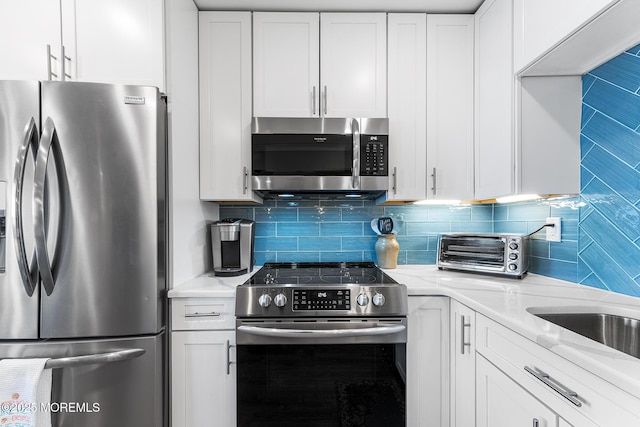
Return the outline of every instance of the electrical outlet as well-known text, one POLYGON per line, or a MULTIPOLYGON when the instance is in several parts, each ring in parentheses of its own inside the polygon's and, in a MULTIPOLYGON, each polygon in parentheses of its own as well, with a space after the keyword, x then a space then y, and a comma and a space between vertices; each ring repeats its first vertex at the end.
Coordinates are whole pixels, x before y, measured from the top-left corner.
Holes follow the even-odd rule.
POLYGON ((545 220, 547 224, 554 224, 554 227, 546 227, 546 240, 554 242, 561 242, 561 217, 549 217, 545 220))

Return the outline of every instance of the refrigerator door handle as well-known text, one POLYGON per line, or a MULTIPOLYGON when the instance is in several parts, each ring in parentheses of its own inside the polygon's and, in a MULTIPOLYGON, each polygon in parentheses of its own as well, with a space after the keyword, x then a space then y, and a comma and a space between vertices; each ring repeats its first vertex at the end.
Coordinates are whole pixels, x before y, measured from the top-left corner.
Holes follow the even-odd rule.
POLYGON ((23 140, 18 152, 14 177, 15 196, 14 199, 14 216, 13 230, 18 266, 26 293, 31 297, 35 290, 38 280, 38 272, 35 266, 35 258, 32 258, 31 267, 27 258, 26 252, 23 221, 22 203, 24 190, 24 178, 27 161, 31 152, 34 162, 39 141, 39 136, 35 120, 32 116, 25 127, 23 140))
POLYGON ((62 358, 50 359, 45 363, 44 368, 48 368, 52 369, 59 368, 65 368, 96 364, 102 364, 130 360, 142 356, 146 351, 146 350, 138 348, 105 353, 78 356, 62 358))
MULTIPOLYGON (((47 218, 45 210, 46 197, 45 193, 48 162, 50 153, 53 153, 58 176, 57 183, 60 190, 61 204, 61 212, 64 208, 63 197, 64 187, 61 183, 64 178, 64 166, 59 149, 59 142, 54 122, 51 118, 47 117, 43 129, 36 160, 34 183, 34 232, 37 263, 43 287, 48 295, 52 295, 55 285, 55 280, 53 276, 53 270, 47 247, 47 218)), ((57 233, 57 240, 54 253, 58 252, 61 243, 63 211, 60 215, 60 228, 57 233)))

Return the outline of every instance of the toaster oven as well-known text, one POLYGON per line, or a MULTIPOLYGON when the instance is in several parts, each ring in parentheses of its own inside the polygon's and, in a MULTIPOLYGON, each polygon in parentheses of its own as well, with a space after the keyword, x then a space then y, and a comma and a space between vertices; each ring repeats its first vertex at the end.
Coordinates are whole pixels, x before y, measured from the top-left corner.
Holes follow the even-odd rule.
POLYGON ((443 234, 439 237, 436 263, 439 269, 445 269, 494 274, 522 278, 528 270, 529 248, 529 236, 513 234, 482 234, 454 233, 452 234, 443 234))

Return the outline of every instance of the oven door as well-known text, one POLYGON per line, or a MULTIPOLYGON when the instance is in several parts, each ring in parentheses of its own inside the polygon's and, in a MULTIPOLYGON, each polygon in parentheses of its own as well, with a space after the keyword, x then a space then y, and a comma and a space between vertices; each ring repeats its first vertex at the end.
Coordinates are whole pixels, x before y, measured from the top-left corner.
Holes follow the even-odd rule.
POLYGON ((393 319, 358 319, 352 320, 332 319, 237 321, 237 413, 238 427, 258 426, 299 427, 365 426, 404 427, 406 423, 405 406, 406 318, 393 319))

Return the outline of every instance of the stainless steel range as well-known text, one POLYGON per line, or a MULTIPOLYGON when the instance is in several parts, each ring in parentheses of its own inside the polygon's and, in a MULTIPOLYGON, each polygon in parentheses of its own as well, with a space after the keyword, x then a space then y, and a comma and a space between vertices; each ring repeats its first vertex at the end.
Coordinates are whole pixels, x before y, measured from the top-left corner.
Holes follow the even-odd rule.
POLYGON ((238 374, 238 426, 336 426, 349 425, 405 427, 405 396, 407 317, 408 304, 406 286, 397 283, 372 263, 267 263, 248 281, 236 289, 236 330, 238 374))

